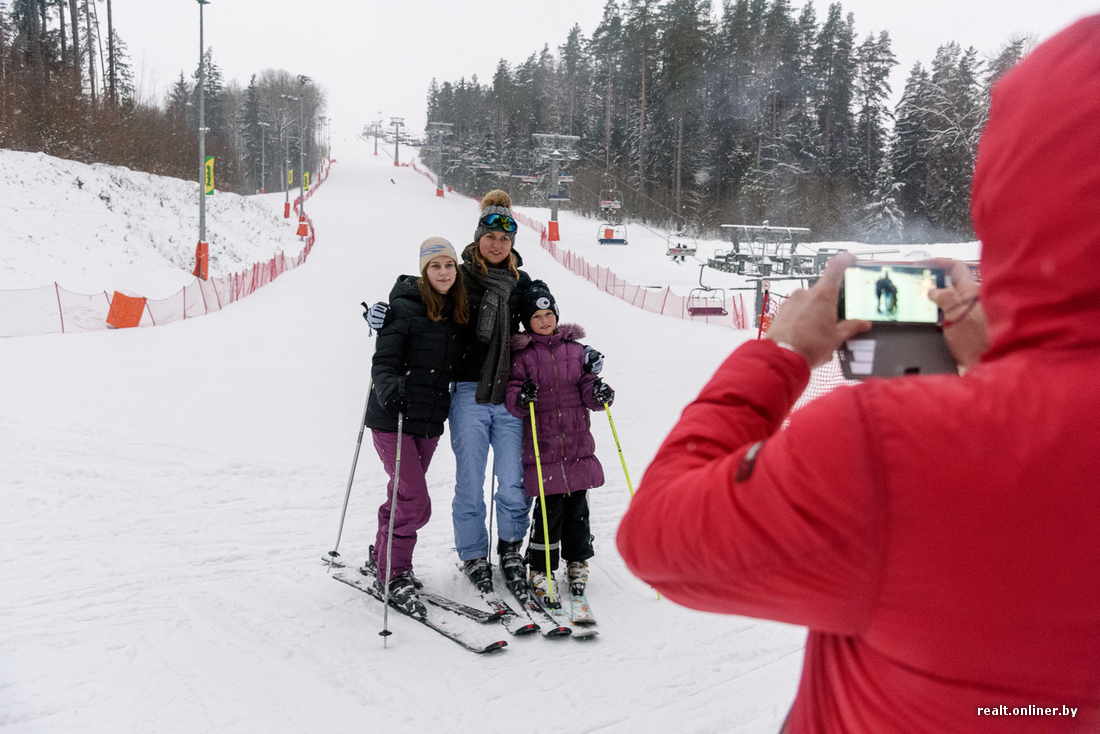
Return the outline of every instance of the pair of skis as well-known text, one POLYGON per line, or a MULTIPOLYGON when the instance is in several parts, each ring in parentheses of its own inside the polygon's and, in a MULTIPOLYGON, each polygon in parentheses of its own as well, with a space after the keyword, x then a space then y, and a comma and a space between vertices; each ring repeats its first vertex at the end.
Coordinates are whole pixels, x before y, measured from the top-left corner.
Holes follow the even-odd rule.
MULTIPOLYGON (((395 606, 393 608, 471 651, 478 653, 492 652, 507 646, 507 641, 488 639, 479 626, 499 621, 509 633, 515 636, 526 636, 542 630, 537 618, 548 626, 542 633, 544 637, 572 636, 578 639, 591 639, 599 633, 590 627, 596 624, 584 595, 573 595, 570 600, 571 615, 566 613, 561 605, 542 604, 529 585, 512 592, 521 608, 518 612, 508 605, 495 589, 491 593, 481 592, 482 599, 492 611, 477 609, 437 594, 421 591, 418 596, 428 604, 425 616, 412 615, 395 606)), ((381 602, 384 596, 374 585, 374 574, 361 570, 343 571, 333 574, 335 579, 363 591, 381 602)), ((344 568, 343 564, 333 559, 324 559, 334 566, 344 568)))
MULTIPOLYGON (((424 616, 413 615, 391 603, 392 608, 455 642, 466 649, 476 653, 487 653, 507 647, 507 642, 499 639, 493 639, 481 630, 479 626, 500 621, 501 613, 476 609, 433 594, 421 592, 419 598, 430 603, 424 616)), ((365 575, 357 570, 334 573, 333 578, 354 587, 383 603, 383 595, 374 584, 374 575, 365 575)))

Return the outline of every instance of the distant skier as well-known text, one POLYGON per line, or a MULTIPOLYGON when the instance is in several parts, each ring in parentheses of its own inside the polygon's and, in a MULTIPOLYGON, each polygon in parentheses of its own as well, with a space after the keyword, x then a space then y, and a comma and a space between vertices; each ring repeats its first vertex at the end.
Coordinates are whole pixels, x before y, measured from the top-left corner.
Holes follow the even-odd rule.
POLYGON ((428 522, 432 511, 425 476, 450 409, 450 385, 459 353, 459 326, 468 322, 469 310, 466 290, 456 251, 446 239, 432 236, 420 245, 420 277, 400 275, 389 296, 390 311, 378 335, 372 370, 372 388, 368 403, 366 426, 372 429, 374 445, 390 478, 385 499, 378 511, 378 526, 367 569, 375 571, 377 587, 383 588, 386 579, 388 535, 398 440, 398 416, 402 416, 401 457, 396 515, 394 519, 389 593, 391 603, 407 613, 423 616, 426 612, 416 593, 418 583, 412 574, 412 559, 418 531, 428 522))
POLYGON ((896 319, 898 310, 897 301, 897 287, 893 281, 889 278, 889 269, 882 270, 882 277, 876 281, 875 289, 876 293, 876 308, 877 312, 892 319, 896 319))
POLYGON ((547 574, 556 571, 560 556, 567 560, 567 577, 573 594, 583 595, 588 576, 588 559, 594 556, 586 490, 604 485, 604 475, 595 450, 588 411, 599 411, 614 400, 614 391, 594 374, 585 371, 585 347, 577 341, 586 335, 580 325, 558 323, 558 305, 545 283, 535 280, 524 296, 521 314, 526 331, 512 337, 512 367, 505 404, 512 414, 524 420, 524 482, 528 496, 536 499, 526 559, 535 593, 545 599, 548 589, 547 574), (550 569, 546 564, 546 545, 539 496, 538 473, 529 417, 530 404, 534 404, 550 546, 550 569))

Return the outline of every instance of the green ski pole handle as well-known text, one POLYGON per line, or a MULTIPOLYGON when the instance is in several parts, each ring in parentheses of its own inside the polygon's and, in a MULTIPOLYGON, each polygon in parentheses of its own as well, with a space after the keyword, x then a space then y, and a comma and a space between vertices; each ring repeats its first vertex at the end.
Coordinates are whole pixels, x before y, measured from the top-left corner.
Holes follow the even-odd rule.
POLYGON ((551 562, 550 544, 548 530, 548 520, 546 511, 543 478, 541 467, 541 462, 538 445, 535 415, 533 403, 528 403, 532 432, 532 440, 534 448, 539 489, 540 505, 543 527, 548 587, 548 602, 553 605, 553 578, 550 566, 551 562))
POLYGON ((605 411, 609 419, 610 425, 618 451, 628 486, 628 491, 633 499, 634 493, 629 475, 619 440, 617 434, 608 403, 603 403, 605 411))

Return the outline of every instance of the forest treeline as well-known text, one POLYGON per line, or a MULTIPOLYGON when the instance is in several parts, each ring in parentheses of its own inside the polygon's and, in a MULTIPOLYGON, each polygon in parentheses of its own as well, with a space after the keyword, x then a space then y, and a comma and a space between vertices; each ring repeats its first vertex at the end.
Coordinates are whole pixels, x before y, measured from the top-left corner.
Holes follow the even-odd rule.
MULTIPOLYGON (((929 66, 917 62, 910 71, 899 103, 891 109, 889 75, 897 64, 887 31, 857 36, 855 17, 835 2, 821 19, 810 2, 797 9, 787 0, 725 0, 717 12, 707 0, 607 0, 601 22, 587 38, 576 25, 554 54, 549 47, 514 65, 502 59, 488 84, 473 78, 431 83, 428 95, 428 121, 453 123, 442 158, 447 183, 476 196, 497 184, 491 171, 547 171, 547 163, 536 156, 533 132, 580 136, 575 159, 569 164, 571 209, 597 215, 601 190, 621 189, 628 218, 716 235, 721 223, 811 227, 815 239, 856 239, 869 242, 913 242, 970 239, 969 194, 977 140, 986 121, 990 86, 1026 53, 1031 40, 1016 36, 988 59, 952 41, 938 48, 929 66)), ((508 181, 521 203, 544 204, 546 185, 508 181)), ((440 158, 431 151, 424 158, 438 170, 440 158)))
MULTIPOLYGON (((158 174, 200 181, 198 130, 198 62, 190 77, 181 72, 164 100, 152 99, 138 87, 125 43, 115 25, 111 0, 15 0, 0 4, 0 148, 39 152, 84 162, 100 162, 158 174)), ((214 156, 216 188, 241 193, 282 189, 284 156, 288 155, 298 183, 300 143, 307 171, 316 172, 321 152, 319 117, 325 106, 324 90, 310 79, 281 70, 266 70, 252 77, 247 87, 226 81, 208 49, 205 58, 204 106, 206 155, 214 156)))

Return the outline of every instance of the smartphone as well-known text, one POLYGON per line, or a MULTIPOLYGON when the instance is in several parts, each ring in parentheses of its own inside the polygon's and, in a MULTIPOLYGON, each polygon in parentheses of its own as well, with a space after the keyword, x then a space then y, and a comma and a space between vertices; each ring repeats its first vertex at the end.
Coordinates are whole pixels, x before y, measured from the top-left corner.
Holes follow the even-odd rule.
POLYGON ((927 297, 932 288, 943 288, 945 284, 945 271, 941 268, 925 267, 908 263, 874 262, 862 261, 845 270, 838 305, 838 319, 852 319, 901 324, 936 324, 940 322, 941 314, 936 304, 927 297))
POLYGON ((946 275, 944 269, 901 263, 863 261, 845 270, 838 305, 838 318, 843 319, 858 319, 872 322, 872 329, 844 342, 839 351, 842 373, 849 379, 929 374, 957 374, 957 368, 944 337, 941 325, 942 315, 935 303, 927 297, 931 289, 945 287, 946 275))

